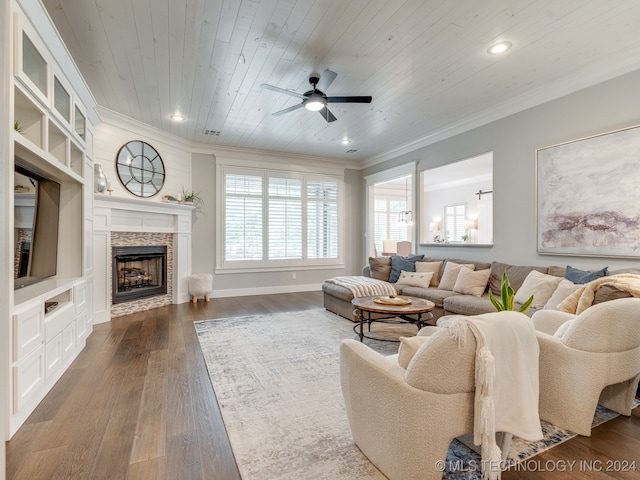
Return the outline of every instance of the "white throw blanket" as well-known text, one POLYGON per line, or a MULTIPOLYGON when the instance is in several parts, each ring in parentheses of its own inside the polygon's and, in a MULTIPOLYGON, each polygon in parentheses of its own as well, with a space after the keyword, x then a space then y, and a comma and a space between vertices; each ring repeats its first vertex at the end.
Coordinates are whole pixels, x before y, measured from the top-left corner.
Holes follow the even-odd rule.
POLYGON ((500 465, 501 452, 496 443, 495 432, 507 432, 529 441, 543 439, 538 410, 539 388, 538 366, 539 348, 533 323, 526 315, 516 312, 507 311, 467 317, 461 316, 448 317, 440 322, 440 326, 447 329, 459 341, 466 338, 466 329, 470 329, 477 341, 475 379, 476 383, 474 413, 474 443, 482 446, 483 478, 499 479, 501 475, 500 465))
POLYGON ((391 284, 382 280, 378 280, 373 278, 361 276, 338 276, 326 280, 326 282, 332 283, 349 289, 355 298, 367 296, 382 295, 395 295, 398 293, 391 284))

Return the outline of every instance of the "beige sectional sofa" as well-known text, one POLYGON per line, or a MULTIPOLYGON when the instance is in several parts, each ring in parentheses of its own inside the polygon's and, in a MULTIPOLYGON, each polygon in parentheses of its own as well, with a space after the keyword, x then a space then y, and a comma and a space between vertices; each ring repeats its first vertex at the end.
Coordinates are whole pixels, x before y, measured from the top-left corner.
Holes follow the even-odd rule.
MULTIPOLYGON (((519 291, 523 294, 537 293, 533 306, 525 313, 530 316, 541 308, 555 308, 562 298, 556 298, 556 305, 547 305, 563 280, 567 267, 551 266, 521 266, 507 264, 495 261, 490 263, 472 260, 452 258, 422 258, 415 262, 416 270, 421 270, 438 267, 428 287, 407 285, 391 282, 399 294, 427 299, 435 303, 432 323, 442 316, 451 314, 474 315, 493 312, 495 308, 489 298, 489 289, 499 298, 502 275, 506 272, 518 300, 519 290, 527 279, 527 292, 519 291), (470 291, 464 288, 441 288, 447 264, 472 266, 478 277, 484 275, 489 277, 479 296, 463 292, 470 291), (545 275, 532 274, 530 279, 527 278, 533 270, 545 275)), ((357 321, 351 303, 353 295, 348 289, 328 282, 323 283, 324 305, 326 309, 353 321, 357 321)), ((389 276, 391 257, 372 257, 369 264, 363 268, 363 276, 368 276, 389 282, 389 276)), ((627 292, 620 291, 612 287, 598 289, 594 304, 615 298, 630 296, 627 292)), ((640 273, 638 269, 625 269, 609 272, 604 268, 600 271, 603 275, 619 273, 640 273)), ((572 282, 565 280, 562 284, 566 290, 565 297, 572 292, 572 282)))

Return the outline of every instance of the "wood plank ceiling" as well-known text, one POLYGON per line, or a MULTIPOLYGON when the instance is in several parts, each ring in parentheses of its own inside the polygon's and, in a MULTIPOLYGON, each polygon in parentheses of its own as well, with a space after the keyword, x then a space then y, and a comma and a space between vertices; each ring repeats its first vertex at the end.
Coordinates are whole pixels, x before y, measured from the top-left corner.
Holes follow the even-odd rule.
POLYGON ((640 3, 636 0, 370 0, 42 0, 100 106, 195 142, 301 154, 323 155, 367 165, 428 141, 506 115, 578 89, 640 68, 640 3), (339 120, 329 124, 318 114, 301 109, 279 117, 271 114, 300 100, 260 88, 263 82, 301 93, 309 90, 308 75, 327 68, 339 74, 328 90, 328 95, 372 95, 372 104, 337 104, 329 107, 339 120), (514 47, 501 57, 486 54, 487 47, 499 40, 508 40, 514 47), (181 123, 171 122, 169 115, 179 111, 187 120, 181 123), (352 143, 345 146, 340 143, 346 136, 352 143), (206 129, 220 134, 204 135, 206 129))

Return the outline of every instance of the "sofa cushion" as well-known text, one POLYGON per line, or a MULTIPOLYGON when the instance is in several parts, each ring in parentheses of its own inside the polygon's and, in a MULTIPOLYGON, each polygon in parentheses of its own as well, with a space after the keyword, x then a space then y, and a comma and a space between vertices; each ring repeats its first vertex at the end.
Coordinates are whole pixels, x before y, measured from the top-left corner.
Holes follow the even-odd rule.
POLYGON ((496 310, 486 293, 481 297, 477 297, 469 295, 459 295, 447 297, 443 301, 443 307, 446 314, 477 315, 487 313, 495 312, 496 310))
POLYGON ((514 302, 523 305, 533 294, 533 300, 530 308, 540 309, 543 308, 556 289, 563 278, 541 273, 533 269, 527 276, 521 286, 516 292, 514 298, 514 302))
POLYGON ((491 267, 491 263, 466 259, 452 258, 447 258, 445 262, 453 262, 459 264, 474 264, 474 270, 481 270, 486 269, 491 267))
POLYGON ((402 270, 409 272, 415 272, 415 262, 423 259, 425 255, 419 255, 404 257, 396 255, 391 257, 391 270, 388 281, 391 283, 395 283, 398 279, 402 270))
POLYGON ((416 272, 433 272, 430 284, 432 286, 438 286, 440 279, 440 273, 443 261, 425 261, 423 260, 415 263, 416 272))
POLYGON ((411 286, 424 288, 428 288, 432 277, 434 272, 411 272, 401 271, 400 277, 398 279, 396 283, 397 286, 411 286))
POLYGON ((453 290, 455 293, 474 295, 472 296, 481 297, 485 291, 490 273, 490 269, 487 269, 475 271, 465 268, 460 268, 453 290))
POLYGON ((564 278, 566 270, 566 267, 556 266, 549 266, 548 269, 547 274, 564 278))
POLYGON ((591 281, 608 275, 608 267, 605 267, 599 270, 591 271, 587 271, 578 269, 567 265, 566 269, 565 278, 566 278, 576 284, 583 284, 588 283, 591 281))
POLYGON ((404 295, 426 299, 434 303, 438 307, 442 307, 444 299, 453 296, 461 295, 449 290, 443 290, 431 287, 427 289, 416 287, 409 287, 407 286, 402 288, 402 294, 404 295))
POLYGON ((389 281, 390 274, 391 270, 391 257, 369 257, 369 262, 370 274, 371 278, 385 281, 389 281))
POLYGON ((573 283, 569 280, 562 278, 556 289, 546 303, 543 308, 545 309, 558 310, 558 305, 571 294, 581 286, 573 283))
POLYGON ((444 268, 444 271, 440 280, 438 287, 441 290, 449 290, 453 291, 454 286, 461 268, 466 268, 471 270, 475 270, 475 265, 471 264, 458 264, 451 261, 447 261, 444 268))
POLYGON ((503 273, 506 272, 511 286, 516 292, 519 289, 527 276, 532 270, 535 270, 546 274, 548 270, 548 267, 526 266, 517 266, 493 261, 491 264, 491 273, 489 279, 489 287, 494 295, 499 296, 501 293, 501 285, 503 273))

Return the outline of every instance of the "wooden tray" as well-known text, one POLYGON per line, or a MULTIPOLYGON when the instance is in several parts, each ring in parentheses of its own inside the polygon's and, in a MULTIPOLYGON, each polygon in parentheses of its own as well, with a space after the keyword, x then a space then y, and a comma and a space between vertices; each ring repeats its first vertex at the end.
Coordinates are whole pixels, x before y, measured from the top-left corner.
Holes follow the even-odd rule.
POLYGON ((378 296, 373 298, 373 302, 376 303, 386 305, 393 305, 398 306, 411 304, 412 303, 411 299, 403 297, 378 296))

